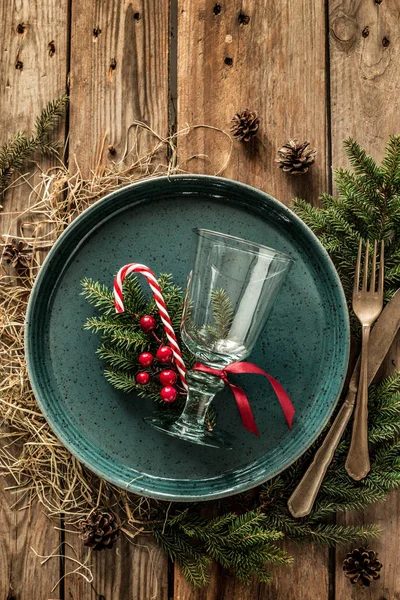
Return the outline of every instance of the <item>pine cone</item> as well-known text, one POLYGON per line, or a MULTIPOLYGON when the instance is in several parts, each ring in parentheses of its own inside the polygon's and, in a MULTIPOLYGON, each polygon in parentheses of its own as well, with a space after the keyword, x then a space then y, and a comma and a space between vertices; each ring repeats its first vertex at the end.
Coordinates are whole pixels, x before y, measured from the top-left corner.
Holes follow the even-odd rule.
POLYGON ((83 541, 84 545, 98 551, 112 548, 120 533, 121 524, 117 515, 110 512, 102 512, 98 510, 95 510, 85 519, 81 521, 79 525, 80 531, 80 537, 83 541))
POLYGON ((275 161, 279 163, 279 167, 284 171, 293 175, 302 175, 306 173, 314 162, 315 161, 316 149, 310 148, 307 150, 309 144, 308 140, 301 144, 296 139, 286 142, 278 151, 278 156, 275 161))
POLYGON ((372 580, 380 579, 379 571, 382 569, 382 564, 377 560, 378 554, 366 548, 359 547, 346 555, 343 565, 343 569, 347 578, 349 578, 352 584, 358 584, 362 587, 365 586, 369 587, 372 580))
POLYGON ((32 247, 27 243, 22 240, 17 240, 13 238, 10 242, 5 245, 3 255, 3 260, 8 264, 15 268, 20 269, 28 268, 31 264, 33 256, 32 247))
POLYGON ((249 109, 245 109, 240 113, 236 113, 232 119, 232 126, 230 130, 232 133, 234 138, 240 141, 244 141, 248 142, 256 135, 259 128, 260 120, 257 115, 256 111, 250 111, 249 109))

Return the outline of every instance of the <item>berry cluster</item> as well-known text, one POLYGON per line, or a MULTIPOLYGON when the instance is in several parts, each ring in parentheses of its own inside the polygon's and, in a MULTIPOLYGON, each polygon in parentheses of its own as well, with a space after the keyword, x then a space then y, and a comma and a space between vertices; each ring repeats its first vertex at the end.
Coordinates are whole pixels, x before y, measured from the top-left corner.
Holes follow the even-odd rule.
MULTIPOLYGON (((160 364, 167 365, 172 365, 168 368, 154 370, 152 374, 157 376, 162 386, 160 393, 161 398, 168 403, 174 402, 177 398, 178 392, 174 386, 177 382, 178 378, 176 371, 172 368, 173 354, 171 347, 166 345, 161 344, 158 349, 155 356, 150 352, 146 351, 141 353, 138 358, 139 366, 150 369, 154 364, 155 358, 160 364)), ((150 315, 146 315, 140 318, 140 326, 143 331, 148 334, 152 334, 156 337, 154 333, 157 324, 155 318, 150 315)), ((139 371, 136 376, 136 384, 145 386, 151 381, 151 374, 146 371, 139 371)))

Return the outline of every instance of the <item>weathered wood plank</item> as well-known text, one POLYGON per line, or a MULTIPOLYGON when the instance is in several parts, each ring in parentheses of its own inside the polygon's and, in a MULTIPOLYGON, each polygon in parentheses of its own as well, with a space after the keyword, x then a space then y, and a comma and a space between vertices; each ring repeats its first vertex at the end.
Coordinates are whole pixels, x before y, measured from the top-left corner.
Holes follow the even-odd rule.
POLYGON ((347 552, 354 548, 338 549, 336 553, 336 600, 381 600, 385 599, 390 600, 399 598, 399 570, 398 559, 400 551, 400 496, 399 492, 392 492, 384 503, 375 504, 363 511, 351 511, 340 517, 340 523, 348 525, 370 523, 376 523, 383 529, 379 540, 374 541, 369 545, 373 550, 378 552, 379 558, 383 565, 380 579, 373 582, 368 590, 353 585, 345 578, 342 568, 343 561, 347 552))
MULTIPOLYGON (((125 538, 121 538, 117 543, 114 549, 102 552, 93 552, 87 562, 93 575, 93 581, 90 585, 83 577, 75 574, 65 577, 65 598, 69 600, 110 600, 120 598, 124 600, 168 600, 168 585, 167 562, 162 551, 151 538, 142 536, 137 539, 135 546, 125 538)), ((87 549, 83 550, 75 536, 68 534, 67 541, 75 547, 80 560, 84 561, 88 554, 87 549)), ((66 564, 66 572, 72 571, 71 565, 67 559, 66 564)), ((67 556, 74 556, 70 548, 67 548, 67 556)))
MULTIPOLYGON (((243 181, 267 191, 285 203, 289 203, 295 194, 315 200, 319 191, 327 189, 327 136, 325 58, 325 18, 323 6, 319 3, 292 0, 272 3, 265 0, 221 2, 216 3, 211 0, 193 0, 187 3, 182 0, 179 4, 178 71, 178 127, 203 123, 228 130, 234 113, 246 107, 257 111, 262 121, 257 143, 249 144, 235 142, 230 162, 223 175, 243 181), (277 149, 291 136, 309 140, 318 150, 318 160, 312 171, 304 177, 292 178, 279 170, 275 161, 277 149)), ((198 130, 181 140, 179 146, 181 162, 190 155, 202 153, 210 157, 211 165, 204 159, 189 162, 186 168, 213 173, 224 163, 229 151, 229 144, 224 137, 211 131, 198 130)))
MULTIPOLYGON (((38 113, 48 102, 65 93, 66 88, 67 44, 68 19, 66 3, 57 3, 52 0, 39 1, 21 0, 12 4, 4 2, 0 3, 0 54, 2 67, 0 71, 0 143, 19 130, 30 130, 38 113)), ((1 216, 2 233, 7 230, 8 223, 13 219, 10 211, 19 211, 26 208, 29 188, 11 190, 7 195, 7 203, 1 216)))
MULTIPOLYGON (((0 144, 18 130, 31 130, 36 116, 46 103, 65 93, 68 19, 66 3, 58 3, 51 0, 22 0, 12 3, 0 2, 0 144)), ((41 560, 35 556, 31 548, 40 554, 48 555, 57 550, 59 535, 37 504, 32 505, 31 510, 15 511, 10 507, 16 499, 5 489, 7 482, 0 480, 0 597, 5 599, 9 594, 18 599, 27 598, 45 599, 60 597, 57 588, 51 596, 50 591, 60 578, 59 559, 54 558, 41 567, 41 560)), ((29 186, 23 186, 8 192, 0 219, 1 234, 9 232, 19 234, 16 223, 9 229, 16 213, 22 211, 28 205, 29 186)))
MULTIPOLYGON (((325 52, 325 15, 322 3, 310 3, 302 0, 272 3, 265 0, 218 2, 210 0, 180 0, 178 4, 178 131, 187 125, 207 124, 228 131, 233 113, 247 107, 258 112, 261 122, 258 141, 248 144, 234 142, 232 154, 224 175, 250 184, 269 192, 283 202, 289 203, 294 196, 299 195, 312 201, 328 186, 328 135, 326 107, 325 52), (311 172, 304 177, 292 178, 279 170, 275 162, 276 150, 291 136, 309 140, 318 150, 318 159, 311 172)), ((309 598, 312 589, 312 596, 321 600, 328 598, 328 552, 324 549, 312 549, 312 562, 319 567, 307 570, 308 560, 302 558, 304 551, 291 546, 296 559, 293 569, 276 569, 272 585, 246 587, 214 568, 209 589, 193 591, 182 578, 179 568, 175 568, 175 598, 181 600, 227 600, 233 598, 270 599, 293 597, 293 581, 296 581, 296 598, 309 598)), ((222 135, 210 130, 198 129, 178 140, 180 164, 188 170, 216 174, 229 155, 229 141, 222 135), (203 156, 186 163, 185 158, 199 154, 203 156)))
POLYGON ((243 600, 253 600, 258 597, 259 584, 255 581, 252 585, 246 585, 238 581, 238 580, 215 565, 211 569, 211 579, 210 584, 199 589, 193 590, 193 588, 186 580, 182 574, 179 567, 175 567, 174 595, 173 600, 226 600, 236 598, 243 600))
MULTIPOLYGON (((379 580, 374 582, 367 591, 357 586, 351 586, 350 582, 345 579, 342 569, 342 564, 347 552, 353 548, 338 549, 336 553, 336 600, 361 600, 361 598, 371 600, 396 599, 400 597, 400 567, 397 559, 400 549, 400 491, 391 493, 385 502, 372 505, 363 511, 351 511, 342 515, 338 515, 338 523, 347 525, 369 523, 377 523, 382 531, 380 538, 369 545, 379 554, 380 560, 384 566, 379 580)), ((400 369, 400 336, 397 337, 379 374, 383 377, 393 372, 393 367, 400 369)))
POLYGON ((38 503, 34 503, 30 509, 19 511, 12 509, 11 505, 15 498, 5 489, 4 480, 0 486, 0 598, 5 600, 9 595, 17 599, 32 598, 43 599, 59 597, 60 563, 59 558, 53 558, 41 566, 42 559, 36 556, 35 552, 43 557, 58 553, 60 541, 58 532, 54 528, 54 522, 50 522, 44 513, 42 508, 38 503), (51 595, 51 589, 55 586, 57 587, 51 595))
POLYGON ((369 153, 377 159, 381 158, 388 135, 392 133, 399 133, 400 127, 399 111, 400 107, 400 76, 399 72, 400 48, 398 41, 400 0, 372 0, 368 2, 347 0, 333 0, 330 4, 330 49, 332 158, 333 166, 343 166, 347 164, 342 142, 347 136, 352 136, 368 149, 369 153))
POLYGON ((260 585, 255 581, 250 585, 243 584, 233 576, 214 566, 211 572, 211 581, 210 585, 201 589, 194 591, 184 578, 177 566, 175 570, 174 600, 230 600, 236 598, 243 600, 292 600, 310 600, 311 597, 323 600, 328 598, 328 588, 329 584, 326 554, 317 547, 309 546, 301 552, 294 543, 285 543, 284 547, 288 552, 296 557, 296 564, 294 568, 287 567, 271 568, 273 578, 271 583, 260 585), (294 580, 296 584, 295 596, 294 593, 294 580), (315 584, 318 578, 319 583, 315 584))
MULTIPOLYGON (((168 63, 169 7, 168 0, 139 0, 133 3, 129 0, 113 0, 105 3, 98 0, 94 2, 72 0, 71 60, 70 78, 71 92, 70 137, 71 165, 74 154, 82 171, 86 176, 100 164, 105 164, 109 160, 118 161, 124 156, 126 144, 130 150, 134 142, 134 130, 128 131, 134 120, 147 122, 158 134, 165 135, 168 130, 168 63), (99 151, 104 137, 105 143, 104 152, 99 151)), ((136 149, 139 155, 154 145, 154 140, 142 135, 136 149)))
MULTIPOLYGON (((146 121, 159 135, 168 134, 168 70, 169 0, 139 0, 133 4, 130 0, 90 1, 72 0, 70 91, 71 102, 70 121, 70 165, 73 170, 75 160, 85 175, 110 161, 118 161, 123 157, 126 145, 131 146, 134 139, 134 132, 127 133, 134 120, 146 121), (99 152, 104 138, 104 152, 99 152), (113 148, 112 152, 107 151, 110 144, 113 148)), ((76 574, 65 580, 65 599, 90 600, 121 598, 128 600, 166 600, 168 596, 168 560, 150 537, 140 537, 135 545, 122 538, 113 551, 92 554, 89 560, 94 578, 92 586, 76 574)), ((85 561, 87 552, 73 534, 66 534, 66 541, 75 547, 80 560, 85 561)), ((135 151, 141 154, 154 145, 154 141, 142 136, 135 151)), ((67 547, 66 554, 73 557, 73 552, 67 547)))
MULTIPOLYGON (((330 3, 330 50, 332 137, 332 153, 334 166, 344 166, 348 164, 343 149, 343 140, 351 134, 375 159, 380 160, 383 154, 385 142, 391 133, 398 133, 400 125, 399 112, 400 73, 398 67, 400 52, 398 40, 400 2, 396 0, 373 1, 369 2, 342 0, 335 0, 330 3)), ((336 552, 336 600, 367 598, 371 600, 393 599, 400 596, 400 566, 394 557, 398 555, 399 543, 400 500, 399 493, 392 493, 385 503, 372 506, 365 510, 338 516, 338 522, 347 524, 377 522, 383 531, 380 539, 370 545, 378 551, 385 567, 380 580, 375 582, 367 592, 353 586, 343 577, 342 564, 347 548, 336 552)), ((400 345, 397 339, 386 362, 386 373, 390 372, 396 362, 399 369, 400 345)))

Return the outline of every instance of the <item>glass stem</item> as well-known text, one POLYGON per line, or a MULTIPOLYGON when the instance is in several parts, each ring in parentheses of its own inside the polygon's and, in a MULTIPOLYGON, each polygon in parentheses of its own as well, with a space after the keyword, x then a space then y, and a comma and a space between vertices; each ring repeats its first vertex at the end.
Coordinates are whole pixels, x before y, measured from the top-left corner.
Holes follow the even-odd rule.
POLYGON ((188 394, 185 406, 181 415, 175 423, 175 426, 180 428, 184 431, 188 431, 202 435, 205 428, 205 420, 208 408, 214 397, 218 392, 224 388, 224 384, 222 380, 215 376, 197 371, 189 370, 186 375, 188 386, 188 394))

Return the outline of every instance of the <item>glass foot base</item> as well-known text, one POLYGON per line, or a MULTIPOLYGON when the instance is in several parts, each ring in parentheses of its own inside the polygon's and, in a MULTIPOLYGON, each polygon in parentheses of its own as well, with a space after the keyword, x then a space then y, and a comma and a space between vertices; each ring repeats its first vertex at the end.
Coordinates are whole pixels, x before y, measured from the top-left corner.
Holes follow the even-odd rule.
POLYGON ((234 438, 225 432, 212 432, 205 430, 200 432, 196 429, 192 429, 183 425, 177 421, 170 421, 160 418, 148 417, 143 420, 156 429, 171 436, 193 443, 200 445, 218 448, 232 449, 234 442, 234 438))

